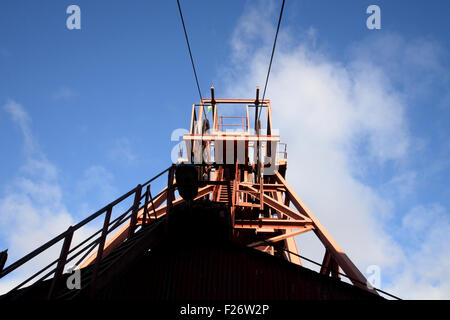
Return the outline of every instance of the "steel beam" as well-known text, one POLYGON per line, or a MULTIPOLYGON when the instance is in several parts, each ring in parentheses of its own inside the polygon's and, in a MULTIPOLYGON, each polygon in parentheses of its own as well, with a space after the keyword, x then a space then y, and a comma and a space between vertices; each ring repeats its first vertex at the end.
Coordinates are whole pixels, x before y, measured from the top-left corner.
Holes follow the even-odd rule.
POLYGON ((303 228, 296 231, 294 231, 280 235, 270 238, 264 241, 260 241, 254 242, 248 245, 248 247, 254 247, 259 246, 266 245, 269 243, 273 243, 281 241, 291 237, 293 237, 300 234, 305 233, 314 229, 314 227, 312 226, 307 226, 303 228))
POLYGON ((263 218, 258 220, 235 220, 234 228, 258 229, 265 229, 269 228, 276 229, 291 229, 302 228, 311 224, 312 223, 304 221, 296 220, 285 220, 269 218, 263 218))
POLYGON ((275 179, 286 187, 286 193, 291 201, 298 211, 310 218, 315 228, 314 231, 323 244, 329 251, 332 256, 345 273, 350 279, 355 286, 371 292, 377 294, 376 290, 372 289, 367 286, 367 281, 365 277, 353 263, 337 243, 326 230, 319 221, 298 196, 288 184, 278 171, 275 171, 275 179))

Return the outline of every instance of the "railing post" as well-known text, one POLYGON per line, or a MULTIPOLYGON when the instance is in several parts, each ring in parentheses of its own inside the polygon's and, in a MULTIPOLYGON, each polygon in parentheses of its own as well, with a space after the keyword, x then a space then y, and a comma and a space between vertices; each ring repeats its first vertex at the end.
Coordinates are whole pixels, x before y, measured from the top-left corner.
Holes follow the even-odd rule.
POLYGON ((168 177, 167 198, 166 212, 165 221, 165 231, 167 232, 168 230, 169 214, 172 208, 172 204, 174 196, 173 184, 174 176, 175 166, 173 163, 170 169, 169 168, 168 177))
POLYGON ((0 253, 0 272, 3 271, 4 266, 6 263, 8 255, 7 252, 9 250, 5 250, 1 252, 0 253))
POLYGON ((150 199, 154 214, 155 218, 156 221, 157 218, 156 209, 154 204, 153 199, 150 188, 150 184, 149 186, 149 195, 150 199))
POLYGON ((134 201, 132 214, 130 218, 130 226, 128 235, 128 239, 132 237, 136 228, 137 220, 137 215, 139 210, 141 194, 142 192, 142 185, 139 184, 136 188, 135 196, 134 201))
POLYGON ((143 228, 146 224, 147 216, 148 216, 150 220, 150 218, 148 212, 149 196, 150 190, 149 192, 150 186, 149 184, 146 188, 145 197, 145 201, 143 209, 142 227, 143 225, 143 228))
POLYGON ((95 291, 95 285, 99 269, 100 263, 102 259, 104 248, 105 243, 108 232, 109 222, 110 224, 110 219, 112 211, 112 206, 108 206, 105 217, 101 235, 99 241, 99 247, 97 251, 97 254, 94 265, 93 270, 90 286, 90 293, 91 299, 94 295, 95 291))
POLYGON ((70 226, 67 231, 67 233, 64 239, 57 265, 55 271, 54 277, 48 294, 48 299, 52 299, 54 296, 55 290, 57 290, 58 289, 61 276, 63 273, 67 258, 73 236, 74 231, 74 227, 70 226))
POLYGON ((261 173, 260 178, 260 210, 263 210, 264 208, 264 192, 263 187, 264 181, 264 177, 261 173))

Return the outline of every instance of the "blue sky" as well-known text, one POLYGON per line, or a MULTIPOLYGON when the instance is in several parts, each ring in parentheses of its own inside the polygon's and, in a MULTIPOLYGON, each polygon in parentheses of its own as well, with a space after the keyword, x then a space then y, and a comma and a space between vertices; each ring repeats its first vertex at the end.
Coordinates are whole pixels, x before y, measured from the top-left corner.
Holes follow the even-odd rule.
MULTIPOLYGON (((383 288, 412 297, 450 297, 450 277, 438 274, 450 266, 449 246, 441 241, 450 229, 450 189, 447 182, 450 177, 449 143, 450 95, 448 91, 450 78, 449 1, 360 1, 291 1, 287 0, 267 96, 272 101, 274 116, 281 135, 289 144, 288 179, 363 272, 370 265, 380 265, 383 277, 383 288), (380 5, 382 30, 366 29, 366 8, 372 4, 380 5), (423 260, 423 264, 414 267, 412 257, 423 260), (340 199, 342 206, 330 205, 331 199, 340 199)), ((27 241, 14 253, 15 240, 36 229, 46 230, 38 239, 46 239, 167 167, 174 144, 169 138, 174 129, 187 128, 192 104, 199 101, 175 1, 3 1, 0 5, 0 203, 0 248, 10 248, 10 255, 20 256, 39 244, 27 241), (81 30, 68 30, 66 9, 72 3, 81 7, 81 30), (36 215, 26 227, 10 228, 22 223, 14 212, 22 200, 36 215), (61 223, 49 224, 43 220, 50 217, 61 223)), ((253 97, 256 85, 263 85, 281 1, 181 1, 203 95, 208 97, 210 84, 215 84, 217 97, 253 97)), ((297 237, 299 250, 321 260, 311 239, 297 237)))

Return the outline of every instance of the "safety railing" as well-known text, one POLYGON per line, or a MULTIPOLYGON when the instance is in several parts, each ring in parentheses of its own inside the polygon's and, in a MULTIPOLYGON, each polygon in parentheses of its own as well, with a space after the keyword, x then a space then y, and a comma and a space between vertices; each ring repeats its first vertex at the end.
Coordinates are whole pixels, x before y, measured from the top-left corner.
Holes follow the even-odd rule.
POLYGON ((60 234, 22 258, 9 265, 0 271, 0 280, 19 268, 23 267, 33 259, 52 249, 56 245, 62 241, 62 246, 60 252, 59 257, 46 266, 24 280, 9 291, 9 293, 21 289, 28 285, 35 284, 53 276, 48 294, 48 298, 53 298, 58 288, 66 265, 71 262, 76 261, 71 267, 78 267, 97 247, 97 254, 92 266, 93 272, 91 279, 91 288, 95 285, 100 263, 102 259, 106 240, 108 235, 119 227, 128 222, 129 224, 127 239, 132 238, 138 227, 138 212, 142 212, 143 217, 140 226, 144 227, 153 212, 155 218, 157 218, 155 208, 153 204, 153 199, 159 198, 163 192, 167 192, 168 196, 166 202, 167 213, 169 211, 173 197, 173 187, 174 167, 173 165, 160 173, 143 184, 140 184, 112 202, 75 225, 70 227, 64 232, 60 234), (103 227, 76 245, 73 244, 74 233, 89 223, 99 217, 103 217, 103 227), (162 191, 154 198, 151 193, 150 187, 152 182, 161 177, 164 173, 168 173, 168 189, 162 191), (133 198, 132 205, 121 214, 114 219, 111 219, 113 208, 118 207, 133 198), (152 212, 148 208, 154 208, 152 212))
POLYGON ((287 159, 287 144, 285 143, 279 142, 278 144, 278 148, 279 148, 277 153, 278 157, 279 158, 283 159, 287 159))
POLYGON ((239 127, 241 128, 243 132, 248 131, 248 121, 247 117, 243 116, 219 116, 219 124, 218 122, 219 131, 224 131, 224 128, 231 127, 239 127), (241 119, 240 123, 224 123, 224 119, 227 119, 232 121, 236 119, 241 119))

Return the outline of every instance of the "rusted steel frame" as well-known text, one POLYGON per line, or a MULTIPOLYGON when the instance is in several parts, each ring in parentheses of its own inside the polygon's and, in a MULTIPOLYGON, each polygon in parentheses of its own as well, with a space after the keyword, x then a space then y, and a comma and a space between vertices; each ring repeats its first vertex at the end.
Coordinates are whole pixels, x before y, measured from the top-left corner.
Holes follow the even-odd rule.
MULTIPOLYGON (((212 105, 213 126, 213 131, 215 131, 217 130, 216 125, 217 112, 216 108, 215 93, 214 86, 212 85, 210 89, 211 94, 211 98, 209 103, 212 105)), ((201 103, 203 104, 207 103, 206 102, 202 100, 201 103)))
MULTIPOLYGON (((202 189, 200 189, 197 195, 194 199, 195 200, 199 199, 209 194, 209 193, 213 192, 213 186, 207 186, 202 189)), ((157 209, 156 210, 156 214, 157 214, 159 218, 163 216, 167 213, 167 203, 166 205, 162 206, 157 209)), ((173 207, 185 201, 180 197, 172 201, 172 207, 173 207)), ((140 216, 138 218, 142 219, 140 216)))
POLYGON ((267 135, 271 135, 272 133, 272 126, 271 105, 269 101, 267 104, 267 135))
POLYGON ((90 284, 90 296, 93 297, 95 292, 95 286, 97 278, 98 272, 102 258, 103 258, 103 254, 105 243, 108 232, 108 228, 111 215, 112 211, 112 207, 109 207, 107 210, 100 238, 99 245, 98 249, 96 253, 96 257, 94 265, 93 270, 92 276, 90 284))
POLYGON ((341 278, 341 277, 338 264, 334 259, 329 250, 326 250, 325 253, 320 271, 320 274, 327 275, 327 276, 331 274, 331 277, 336 278, 341 278))
MULTIPOLYGON (((257 118, 255 114, 255 126, 256 134, 258 138, 256 141, 256 145, 254 149, 255 158, 255 162, 257 167, 257 171, 256 176, 257 174, 257 180, 254 182, 261 182, 261 175, 262 169, 261 171, 262 157, 262 145, 259 139, 261 135, 261 123, 257 118)), ((263 200, 262 201, 260 197, 260 204, 263 200)), ((263 209, 262 207, 261 210, 263 209)))
POLYGON ((247 207, 256 208, 260 208, 260 205, 258 204, 247 202, 238 202, 237 201, 236 206, 247 207))
MULTIPOLYGON (((264 191, 284 191, 286 190, 284 186, 280 184, 272 184, 264 183, 263 186, 264 191)), ((253 187, 258 187, 259 189, 260 185, 258 184, 252 183, 248 183, 242 182, 241 185, 253 187)))
POLYGON ((272 142, 280 142, 280 135, 273 135, 269 136, 263 135, 246 135, 248 134, 243 135, 238 133, 233 132, 229 132, 223 135, 209 134, 183 134, 183 140, 187 141, 196 140, 211 141, 209 140, 232 141, 248 141, 263 142, 267 141, 272 142))
POLYGON ((231 186, 234 181, 226 181, 228 182, 227 186, 227 190, 228 204, 230 211, 230 215, 233 216, 234 206, 233 198, 234 198, 231 191, 231 186))
POLYGON ((241 124, 223 124, 222 122, 221 127, 239 127, 243 128, 243 125, 241 124))
POLYGON ((261 211, 264 210, 264 192, 263 187, 264 181, 264 177, 262 174, 260 177, 259 190, 260 208, 261 211))
POLYGON ((136 227, 138 211, 139 211, 140 202, 142 190, 142 186, 138 185, 136 189, 135 198, 133 204, 133 210, 130 219, 130 226, 128 234, 128 238, 131 238, 133 235, 136 227))
POLYGON ((284 205, 288 207, 290 206, 290 201, 289 197, 286 193, 285 191, 284 205))
POLYGON ((279 153, 283 154, 284 157, 282 158, 287 159, 287 144, 285 143, 279 142, 279 146, 283 146, 284 144, 284 151, 279 151, 276 153, 281 154, 279 153))
MULTIPOLYGON (((218 201, 218 197, 219 197, 222 186, 220 185, 219 185, 214 188, 213 197, 213 201, 218 201)), ((216 180, 222 182, 223 176, 223 168, 221 165, 216 171, 216 180)))
MULTIPOLYGON (((199 119, 197 123, 197 133, 204 134, 203 129, 203 120, 204 112, 203 114, 204 109, 204 105, 202 103, 199 109, 199 119)), ((203 151, 202 149, 201 151, 203 151)))
POLYGON ((220 116, 220 118, 224 118, 229 119, 227 118, 232 119, 239 119, 237 118, 241 119, 245 119, 245 116, 220 116))
POLYGON ((256 91, 256 98, 254 102, 255 108, 255 120, 254 127, 256 131, 257 125, 259 104, 260 104, 259 95, 260 90, 259 86, 257 86, 256 91))
POLYGON ((272 248, 273 247, 269 246, 265 245, 267 246, 260 246, 253 248, 258 250, 260 251, 265 252, 266 252, 272 248))
POLYGON ((64 267, 66 263, 67 258, 73 236, 74 230, 75 230, 73 226, 70 226, 67 231, 61 250, 57 265, 55 269, 54 275, 49 292, 47 298, 52 299, 54 295, 55 290, 57 290, 59 286, 60 279, 64 271, 64 267))
MULTIPOLYGON (((272 151, 272 143, 266 143, 266 156, 273 160, 272 161, 276 162, 276 151, 278 147, 276 143, 274 147, 275 149, 276 150, 272 151), (272 154, 272 153, 274 153, 273 157, 272 154)), ((267 113, 267 128, 266 135, 270 136, 272 133, 271 111, 271 107, 270 104, 268 104, 267 113)))
MULTIPOLYGON (((301 260, 298 254, 298 250, 296 242, 294 237, 287 237, 284 242, 285 247, 290 251, 286 253, 287 256, 289 261, 296 264, 301 266, 302 264, 301 260), (297 254, 298 255, 292 254, 292 253, 292 252, 297 254)), ((282 193, 278 191, 274 193, 274 198, 281 203, 282 203, 282 193)), ((288 233, 292 232, 292 229, 288 230, 286 230, 283 232, 288 233)), ((288 217, 285 217, 287 216, 281 215, 280 219, 284 219, 288 217)), ((313 226, 309 228, 313 229, 313 226)))
POLYGON ((195 104, 193 104, 192 109, 191 121, 190 128, 190 133, 194 133, 194 125, 196 121, 196 117, 195 104))
POLYGON ((333 259, 332 259, 330 263, 331 271, 331 277, 334 278, 341 278, 340 269, 340 268, 337 262, 333 259))
MULTIPOLYGON (((216 104, 248 104, 253 105, 255 104, 255 100, 253 99, 214 99, 214 102, 216 104)), ((271 101, 268 99, 264 99, 266 100, 259 100, 259 105, 265 104, 264 105, 266 106, 271 101)), ((202 98, 201 103, 205 104, 212 103, 213 101, 210 99, 203 99, 202 98)))
POLYGON ((221 181, 211 180, 209 181, 200 181, 199 180, 198 185, 203 187, 204 186, 213 185, 217 186, 220 185, 224 186, 228 185, 228 181, 221 181))
MULTIPOLYGON (((264 200, 265 203, 276 210, 288 216, 293 219, 303 219, 304 221, 311 222, 312 220, 305 215, 301 213, 297 212, 286 206, 282 203, 265 194, 263 194, 264 200)), ((260 197, 258 190, 254 188, 247 186, 242 186, 245 188, 249 191, 253 192, 252 196, 253 195, 258 198, 260 197)), ((238 190, 244 192, 247 190, 238 190)))
POLYGON ((186 148, 186 152, 187 158, 186 158, 188 163, 193 163, 193 155, 194 141, 192 140, 187 140, 183 139, 183 140, 185 143, 186 148))
POLYGON ((235 210, 236 204, 238 200, 237 191, 237 184, 240 179, 240 176, 238 162, 236 162, 235 165, 235 173, 233 181, 231 182, 233 185, 232 191, 233 190, 231 197, 232 195, 231 216, 231 225, 234 226, 235 216, 235 210))
POLYGON ((376 290, 370 288, 366 285, 367 281, 365 277, 353 263, 337 243, 326 230, 319 221, 307 207, 288 184, 278 171, 275 171, 275 177, 278 182, 285 185, 286 189, 286 193, 297 210, 311 219, 315 228, 314 231, 325 247, 345 273, 351 280, 354 285, 370 292, 377 294, 376 290))
POLYGON ((307 226, 305 227, 296 231, 293 231, 267 239, 263 241, 258 241, 247 245, 248 247, 252 247, 264 245, 266 243, 273 243, 281 241, 294 236, 308 232, 314 229, 314 227, 312 226, 307 226))
POLYGON ((326 249, 319 273, 323 275, 329 275, 330 271, 330 262, 332 258, 330 253, 328 249, 326 249))
POLYGON ((235 228, 248 228, 255 229, 262 228, 285 229, 293 229, 308 226, 312 223, 298 220, 284 220, 268 218, 263 218, 258 220, 235 220, 235 228))
POLYGON ((249 135, 250 133, 249 117, 249 109, 247 104, 246 107, 246 128, 245 132, 246 130, 249 135))
MULTIPOLYGON (((207 186, 199 190, 197 196, 193 199, 195 200, 199 199, 213 192, 213 186, 207 186)), ((162 206, 157 209, 156 210, 156 214, 159 216, 157 217, 161 217, 167 213, 167 204, 163 206, 162 206)), ((179 197, 172 202, 172 206, 175 206, 185 201, 184 200, 181 197, 179 197)))
MULTIPOLYGON (((151 206, 147 209, 150 210, 148 211, 153 210, 154 216, 155 217, 153 217, 149 215, 149 218, 152 219, 156 219, 158 218, 157 213, 155 210, 160 207, 160 206, 163 202, 167 200, 167 187, 165 187, 151 202, 151 206)), ((141 213, 139 210, 138 217, 140 217, 141 213)))

